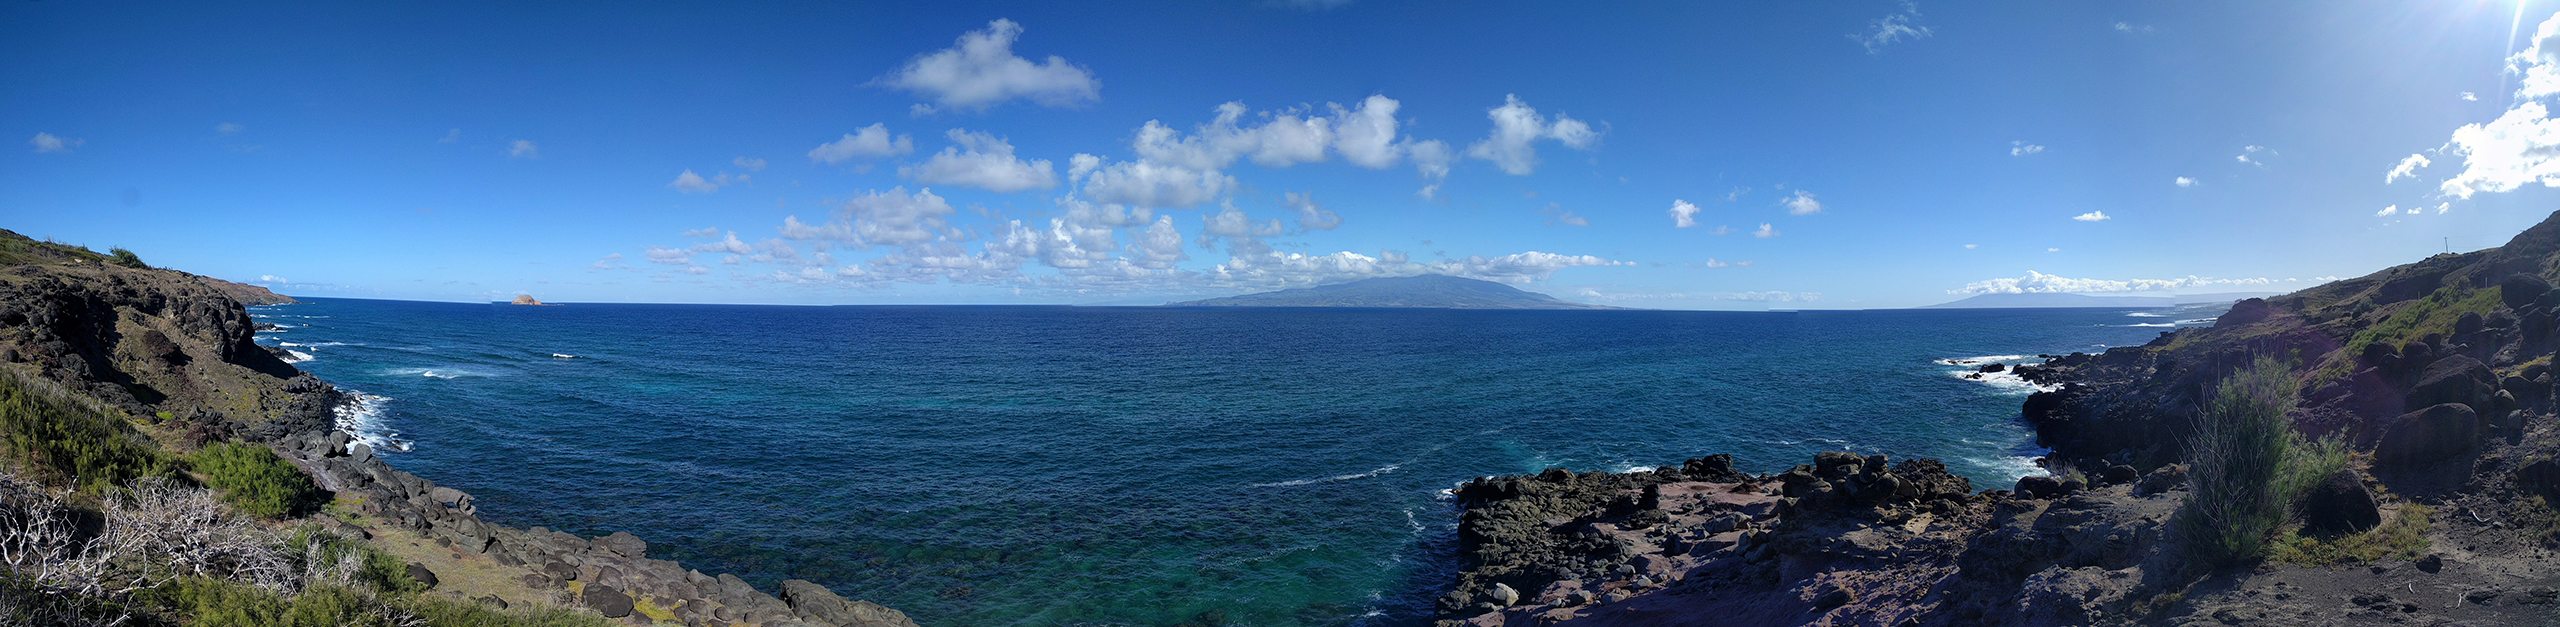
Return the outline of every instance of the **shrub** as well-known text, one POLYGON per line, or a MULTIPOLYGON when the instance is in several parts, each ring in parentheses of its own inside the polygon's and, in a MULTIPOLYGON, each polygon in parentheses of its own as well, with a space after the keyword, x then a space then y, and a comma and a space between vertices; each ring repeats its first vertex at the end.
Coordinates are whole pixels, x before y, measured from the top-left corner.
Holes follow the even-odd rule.
POLYGON ((196 577, 183 579, 138 595, 142 601, 168 614, 186 618, 190 627, 390 627, 397 624, 361 595, 339 587, 313 587, 291 597, 269 590, 218 579, 196 577))
POLYGON ((433 627, 609 627, 612 623, 598 615, 556 606, 522 606, 500 611, 474 602, 435 595, 419 594, 394 602, 399 609, 433 627))
POLYGON ((2271 560, 2307 566, 2329 566, 2380 561, 2386 559, 2415 560, 2432 544, 2423 535, 2431 527, 2433 510, 2423 505, 2407 504, 2388 521, 2374 529, 2329 540, 2300 535, 2297 530, 2289 530, 2274 541, 2268 553, 2271 560))
POLYGON ((131 251, 120 247, 114 247, 110 249, 111 263, 129 268, 144 269, 151 268, 139 259, 137 255, 131 251))
POLYGON ((6 451, 40 479, 52 484, 77 486, 84 491, 98 493, 146 477, 180 477, 183 461, 139 440, 121 420, 20 379, 15 374, 0 372, 0 431, 6 451))
POLYGON ((225 442, 206 447, 192 457, 192 466, 202 475, 207 486, 222 491, 222 499, 245 513, 268 518, 305 515, 318 510, 330 497, 297 468, 263 446, 225 442))
POLYGON ((359 586, 386 594, 404 594, 425 590, 425 586, 409 576, 404 562, 359 540, 327 531, 317 526, 304 526, 287 539, 281 551, 305 581, 334 583, 349 586, 359 586))
POLYGON ((2343 464, 2343 445, 2304 443, 2286 417, 2296 407, 2299 385, 2289 364, 2262 356, 2247 367, 2220 381, 2187 446, 2191 488, 2181 509, 2176 529, 2190 557, 2203 566, 2214 569, 2261 557, 2269 537, 2290 518, 2295 502, 2326 474, 2312 475, 2313 465, 2343 464))

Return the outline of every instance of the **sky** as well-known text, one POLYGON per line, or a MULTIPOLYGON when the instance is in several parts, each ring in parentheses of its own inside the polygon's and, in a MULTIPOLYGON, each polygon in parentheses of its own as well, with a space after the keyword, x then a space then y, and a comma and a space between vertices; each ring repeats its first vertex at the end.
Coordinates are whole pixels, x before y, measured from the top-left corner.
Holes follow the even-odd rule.
POLYGON ((2224 3, 1835 1, 1772 3, 1195 2, 1053 3, 272 3, 250 6, 18 0, 0 4, 0 143, 0 214, 0 228, 93 248, 128 247, 148 262, 306 296, 481 301, 531 294, 546 301, 819 304, 1145 304, 1428 272, 1482 278, 1585 303, 1676 309, 1890 308, 2010 291, 2121 294, 2285 292, 2450 251, 2495 247, 2560 205, 2560 1, 2477 0, 2224 3))

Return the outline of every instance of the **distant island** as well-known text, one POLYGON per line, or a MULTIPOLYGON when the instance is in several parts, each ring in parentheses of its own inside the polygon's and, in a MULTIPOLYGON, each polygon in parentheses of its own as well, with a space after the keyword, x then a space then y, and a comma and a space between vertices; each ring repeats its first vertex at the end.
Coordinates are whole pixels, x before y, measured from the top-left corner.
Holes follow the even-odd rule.
POLYGON ((2273 296, 2277 293, 2223 293, 2175 296, 2099 296, 2065 293, 2019 293, 2015 294, 1982 294, 1955 301, 1919 307, 1925 309, 2047 308, 2161 308, 2200 303, 2227 303, 2253 298, 2273 296))
POLYGON ((514 297, 510 304, 514 305, 531 306, 544 306, 548 303, 541 302, 528 294, 521 294, 514 297))
POLYGON ((1567 301, 1489 281, 1432 274, 1406 277, 1373 278, 1337 284, 1200 300, 1169 303, 1168 307, 1361 307, 1384 308, 1497 309, 1560 309, 1603 310, 1620 308, 1567 301))

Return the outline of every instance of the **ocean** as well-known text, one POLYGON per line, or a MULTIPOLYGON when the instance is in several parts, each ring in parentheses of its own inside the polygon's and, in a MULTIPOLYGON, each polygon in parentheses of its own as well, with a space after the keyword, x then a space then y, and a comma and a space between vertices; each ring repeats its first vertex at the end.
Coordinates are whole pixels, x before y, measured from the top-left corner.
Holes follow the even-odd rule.
POLYGON ((902 610, 929 627, 1174 624, 1217 617, 1232 625, 1424 625, 1454 565, 1457 511, 1446 492, 1469 477, 1564 469, 1624 471, 1730 452, 1745 471, 1780 472, 1825 449, 1941 458, 1981 489, 2008 487, 2039 453, 2017 413, 2031 387, 2007 375, 1965 379, 1977 363, 2035 363, 2034 356, 2142 343, 2175 326, 2209 323, 2221 306, 2150 310, 1935 310, 1752 312, 585 305, 546 307, 313 298, 308 304, 255 307, 261 343, 293 351, 297 365, 366 399, 341 419, 399 467, 474 495, 483 519, 518 527, 543 526, 588 536, 626 530, 650 541, 649 555, 743 577, 767 590, 793 577, 902 610))

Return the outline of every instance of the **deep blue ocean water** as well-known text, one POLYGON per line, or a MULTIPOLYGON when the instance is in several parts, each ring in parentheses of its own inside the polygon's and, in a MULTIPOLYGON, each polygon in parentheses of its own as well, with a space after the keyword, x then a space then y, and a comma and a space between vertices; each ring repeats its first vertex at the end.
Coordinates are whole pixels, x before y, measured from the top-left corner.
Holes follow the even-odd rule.
POLYGON ((1746 471, 1781 471, 1824 449, 1942 458, 1981 489, 2008 486, 2038 453, 2016 415, 2028 388, 2012 379, 1966 380, 1956 358, 2035 362, 2030 356, 2142 343, 2174 324, 2195 324, 2221 310, 1987 310, 1754 313, 1729 312, 599 305, 549 307, 326 299, 252 310, 283 329, 259 337, 309 358, 297 365, 371 400, 345 419, 370 439, 409 446, 385 455, 397 466, 475 495, 484 519, 595 536, 621 529, 650 540, 650 555, 744 577, 765 589, 795 577, 901 609, 930 627, 1017 625, 1167 625, 1215 610, 1237 625, 1403 625, 1423 623, 1452 566, 1456 511, 1444 492, 1467 478, 1545 469, 1627 470, 1728 451, 1746 471))

